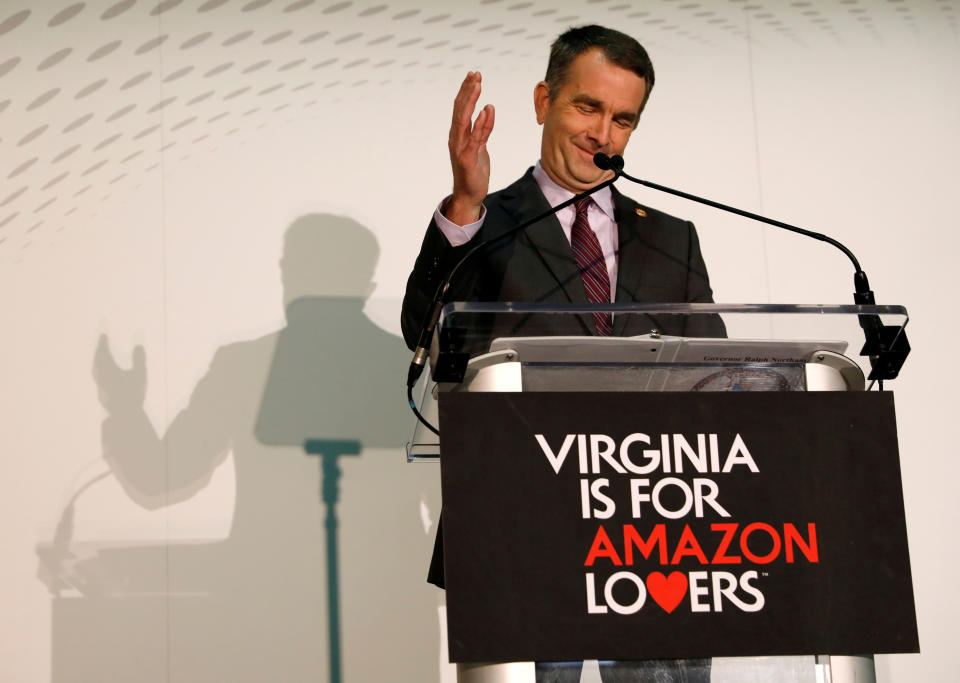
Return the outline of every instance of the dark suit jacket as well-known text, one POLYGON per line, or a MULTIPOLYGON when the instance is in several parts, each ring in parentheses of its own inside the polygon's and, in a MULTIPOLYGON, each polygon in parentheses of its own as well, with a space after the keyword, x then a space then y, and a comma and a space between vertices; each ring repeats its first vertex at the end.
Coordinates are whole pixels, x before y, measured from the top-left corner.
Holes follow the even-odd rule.
MULTIPOLYGON (((641 205, 612 189, 619 243, 618 272, 615 303, 668 303, 712 302, 712 292, 693 224, 641 205)), ((475 256, 453 280, 445 301, 499 301, 551 303, 588 303, 576 260, 557 219, 553 215, 475 256)), ((550 208, 530 170, 520 180, 483 200, 488 211, 482 228, 469 244, 453 248, 432 220, 407 285, 402 314, 402 329, 407 345, 414 349, 426 312, 445 274, 476 244, 495 237, 550 208)), ((644 334, 655 328, 663 333, 687 336, 725 336, 723 322, 717 317, 645 316, 615 315, 613 334, 621 336, 644 334)), ((544 330, 542 316, 533 330, 514 317, 511 329, 498 329, 498 335, 545 334, 596 335, 591 316, 550 316, 555 328, 544 330)))
MULTIPOLYGON (((712 302, 712 292, 693 224, 641 205, 612 189, 619 242, 616 302, 667 303, 712 302)), ((574 256, 558 220, 553 215, 474 258, 452 282, 446 301, 500 301, 558 303, 589 303, 574 256)), ((402 312, 402 329, 407 346, 414 350, 427 311, 445 274, 476 244, 495 237, 550 208, 530 170, 520 180, 483 200, 487 213, 482 228, 469 244, 453 248, 432 220, 407 285, 402 312)), ((649 333, 652 328, 669 335, 725 337, 725 327, 719 316, 640 316, 614 315, 614 335, 625 336, 649 333)), ((577 335, 597 334, 591 316, 547 316, 528 326, 522 319, 511 318, 506 328, 495 324, 496 332, 487 331, 487 337, 529 333, 577 335), (553 329, 544 329, 544 320, 553 325, 553 329)), ((442 517, 427 581, 443 587, 442 517)))

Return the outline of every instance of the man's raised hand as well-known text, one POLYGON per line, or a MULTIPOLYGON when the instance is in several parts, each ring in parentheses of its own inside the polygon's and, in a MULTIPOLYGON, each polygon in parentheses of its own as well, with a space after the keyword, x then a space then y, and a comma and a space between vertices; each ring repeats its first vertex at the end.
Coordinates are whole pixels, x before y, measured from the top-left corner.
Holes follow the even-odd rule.
POLYGON ((490 161, 486 145, 493 128, 495 112, 492 105, 484 105, 474 122, 473 115, 481 90, 481 73, 469 72, 463 82, 454 102, 453 116, 448 143, 453 174, 453 195, 443 211, 445 217, 458 225, 465 225, 476 221, 479 217, 483 200, 489 191, 490 161))
POLYGON ((106 335, 101 335, 95 351, 93 367, 93 375, 96 383, 101 404, 111 413, 141 409, 145 398, 147 382, 144 347, 138 345, 134 348, 131 367, 128 371, 119 367, 112 354, 106 335))

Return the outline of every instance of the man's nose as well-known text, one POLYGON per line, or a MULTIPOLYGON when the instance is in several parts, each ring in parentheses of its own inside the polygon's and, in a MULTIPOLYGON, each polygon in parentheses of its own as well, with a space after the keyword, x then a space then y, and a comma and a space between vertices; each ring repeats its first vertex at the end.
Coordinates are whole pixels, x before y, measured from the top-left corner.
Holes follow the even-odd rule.
POLYGON ((601 116, 596 119, 589 133, 596 145, 601 148, 605 148, 610 142, 611 138, 612 118, 601 116))

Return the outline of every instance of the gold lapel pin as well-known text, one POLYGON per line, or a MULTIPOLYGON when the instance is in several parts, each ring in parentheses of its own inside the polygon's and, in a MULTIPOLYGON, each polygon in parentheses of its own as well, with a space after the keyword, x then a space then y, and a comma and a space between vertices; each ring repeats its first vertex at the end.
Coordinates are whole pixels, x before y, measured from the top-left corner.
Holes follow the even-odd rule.
POLYGON ((641 208, 636 208, 636 214, 641 217, 646 217, 647 215, 645 210, 641 208))

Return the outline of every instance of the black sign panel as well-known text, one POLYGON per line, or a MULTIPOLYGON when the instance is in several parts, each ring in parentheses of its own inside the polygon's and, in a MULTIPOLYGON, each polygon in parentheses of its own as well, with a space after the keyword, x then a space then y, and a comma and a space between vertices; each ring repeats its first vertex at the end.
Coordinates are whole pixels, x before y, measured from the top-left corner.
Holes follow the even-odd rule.
POLYGON ((458 662, 820 654, 851 654, 919 651, 905 526, 892 394, 886 393, 528 393, 443 393, 440 403, 444 536, 450 654, 458 662))

